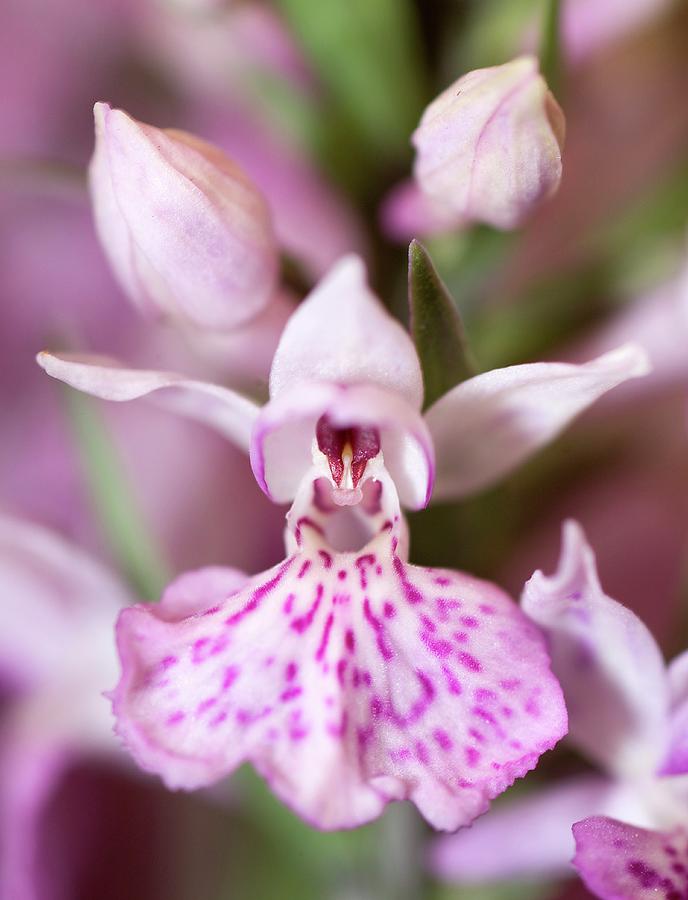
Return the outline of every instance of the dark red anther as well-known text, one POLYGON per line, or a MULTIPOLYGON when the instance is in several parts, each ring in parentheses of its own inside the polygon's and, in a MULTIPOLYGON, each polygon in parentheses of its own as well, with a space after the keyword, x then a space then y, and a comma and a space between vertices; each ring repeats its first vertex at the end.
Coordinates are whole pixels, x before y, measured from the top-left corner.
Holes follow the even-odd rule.
POLYGON ((348 444, 352 453, 351 468, 353 487, 357 486, 365 470, 367 462, 378 454, 380 450, 380 439, 378 430, 370 427, 335 428, 326 416, 322 416, 318 421, 316 427, 316 437, 319 449, 324 453, 327 458, 333 479, 337 486, 341 486, 345 468, 343 457, 345 449, 348 444))

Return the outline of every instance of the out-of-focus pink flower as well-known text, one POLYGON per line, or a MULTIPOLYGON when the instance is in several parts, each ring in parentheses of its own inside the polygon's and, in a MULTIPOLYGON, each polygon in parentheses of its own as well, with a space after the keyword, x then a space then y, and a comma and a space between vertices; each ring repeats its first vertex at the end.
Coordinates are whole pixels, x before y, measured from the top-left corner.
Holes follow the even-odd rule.
POLYGON ((619 391, 612 403, 636 401, 650 395, 688 389, 688 355, 685 350, 688 345, 688 260, 675 276, 646 294, 629 303, 609 319, 606 325, 598 330, 576 350, 576 355, 586 356, 590 353, 600 353, 625 341, 636 340, 647 350, 652 364, 652 370, 649 377, 635 387, 627 387, 619 391))
POLYGON ((262 409, 229 390, 171 373, 128 370, 103 361, 42 355, 40 361, 50 374, 106 399, 125 400, 149 394, 182 413, 207 422, 249 451, 254 474, 262 489, 277 502, 292 502, 287 529, 287 560, 239 588, 192 574, 186 579, 184 612, 169 608, 179 589, 174 584, 158 610, 140 607, 121 617, 117 633, 124 672, 114 698, 120 733, 142 767, 160 773, 170 787, 194 788, 222 777, 250 758, 278 795, 306 818, 324 828, 349 826, 373 819, 390 800, 410 798, 437 828, 457 828, 485 810, 490 799, 528 770, 565 730, 565 716, 540 643, 498 588, 459 573, 418 569, 406 563, 407 533, 399 504, 418 509, 428 502, 437 470, 437 494, 452 498, 480 489, 524 460, 604 391, 645 371, 644 355, 629 346, 583 366, 534 364, 480 374, 451 390, 421 417, 423 389, 420 367, 412 341, 367 287, 363 264, 352 256, 340 262, 290 318, 272 364, 269 403, 262 409))
POLYGON ((25 900, 37 897, 36 886, 41 867, 38 839, 38 825, 57 781, 74 758, 89 756, 126 759, 118 750, 107 703, 102 694, 114 678, 117 666, 111 627, 121 607, 133 601, 117 580, 88 557, 52 533, 14 518, 0 516, 0 583, 3 599, 0 633, 0 678, 4 695, 0 725, 0 896, 25 900))
POLYGON ((259 192, 237 166, 219 150, 187 133, 160 129, 137 122, 126 114, 100 103, 95 106, 96 146, 89 173, 97 227, 101 242, 125 291, 143 309, 205 329, 229 330, 252 319, 267 306, 275 290, 278 270, 278 253, 267 207, 259 192))
POLYGON ((431 230, 447 229, 449 221, 455 227, 481 221, 501 229, 512 229, 520 225, 542 201, 557 190, 562 172, 561 153, 566 129, 563 113, 539 72, 536 57, 525 56, 503 65, 469 72, 449 87, 427 107, 412 140, 417 152, 414 168, 415 184, 424 201, 412 201, 413 195, 408 187, 402 195, 393 194, 388 208, 383 210, 383 218, 399 233, 401 229, 394 217, 403 215, 408 225, 409 208, 422 211, 415 229, 429 229, 433 211, 438 220, 431 230))
MULTIPOLYGON (((687 690, 688 655, 682 654, 667 669, 651 633, 632 612, 604 594, 597 578, 594 556, 579 526, 570 521, 564 529, 564 545, 558 571, 550 578, 537 571, 525 587, 522 606, 525 612, 542 628, 547 637, 554 670, 563 687, 569 715, 569 737, 608 774, 608 779, 579 777, 531 795, 493 812, 465 834, 440 840, 434 848, 433 867, 444 878, 471 881, 522 874, 546 876, 565 873, 573 855, 572 822, 600 813, 631 823, 627 832, 641 834, 637 826, 668 830, 688 827, 688 694, 687 690), (505 857, 486 852, 498 840, 515 849, 505 857), (529 848, 520 853, 524 841, 516 839, 526 828, 529 848)), ((645 895, 620 892, 600 895, 610 898, 645 895)), ((585 876, 586 861, 581 858, 576 861, 585 876)), ((615 850, 630 860, 625 850, 615 850)), ((614 854, 610 844, 604 852, 614 854)))
POLYGON ((645 24, 652 19, 669 9, 673 0, 603 0, 565 0, 562 7, 562 40, 567 54, 572 60, 577 61, 619 39, 645 24))

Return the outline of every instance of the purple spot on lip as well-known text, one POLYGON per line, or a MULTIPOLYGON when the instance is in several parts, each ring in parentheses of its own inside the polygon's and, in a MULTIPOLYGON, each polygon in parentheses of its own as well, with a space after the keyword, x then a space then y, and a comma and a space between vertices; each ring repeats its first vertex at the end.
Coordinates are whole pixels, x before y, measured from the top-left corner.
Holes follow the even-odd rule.
POLYGON ((448 666, 443 664, 442 669, 447 685, 447 687, 450 693, 456 696, 460 695, 462 692, 462 687, 460 682, 453 672, 448 666))
POLYGON ((433 731, 433 737, 435 741, 442 750, 447 751, 451 750, 453 746, 453 742, 447 732, 438 728, 433 731))
POLYGON ((345 636, 345 646, 349 652, 353 653, 355 649, 355 637, 354 633, 351 629, 347 629, 345 636))
POLYGON ((318 608, 321 602, 324 591, 323 584, 317 584, 315 600, 306 614, 292 621, 291 628, 299 633, 303 633, 309 628, 313 621, 318 608))
POLYGON ((385 618, 393 618, 396 614, 396 609, 393 603, 386 601, 383 608, 383 614, 385 618))
POLYGON ((499 682, 500 686, 505 690, 510 692, 515 690, 519 687, 521 683, 521 679, 506 679, 499 682))
POLYGON ((297 577, 300 579, 304 578, 307 573, 311 567, 312 563, 310 559, 306 559, 303 563, 298 573, 297 577))
POLYGON ((419 741, 415 745, 415 749, 416 755, 418 759, 423 765, 427 765, 429 763, 430 757, 428 750, 426 746, 423 742, 419 741))
POLYGON ((301 695, 303 691, 301 687, 297 686, 292 686, 284 691, 280 696, 280 701, 287 702, 301 695))
POLYGON ((475 617, 467 615, 460 616, 460 621, 465 627, 470 628, 477 628, 479 625, 479 621, 475 617))
POLYGON ((419 589, 407 579, 404 566, 398 556, 395 556, 393 562, 394 569, 400 582, 406 601, 411 605, 415 605, 423 601, 423 595, 419 589))
POLYGON ((209 723, 209 727, 216 727, 227 719, 228 713, 223 710, 218 713, 211 719, 209 723))
POLYGON ((159 664, 160 669, 164 671, 177 664, 178 662, 178 658, 172 655, 168 655, 161 660, 159 664))
POLYGON ((451 583, 450 579, 444 576, 437 576, 434 580, 438 586, 447 586, 451 583))
POLYGON ((370 625, 376 634, 376 642, 380 653, 385 660, 390 660, 394 655, 392 649, 386 644, 384 628, 380 619, 373 614, 369 600, 366 596, 364 599, 364 616, 366 620, 370 625))
POLYGON ((285 680, 290 681, 294 679, 298 671, 298 665, 294 661, 290 661, 286 667, 285 672, 285 680))
POLYGON ((244 617, 257 609, 267 595, 269 595, 281 581, 292 562, 293 558, 286 561, 279 569, 275 576, 255 589, 245 606, 240 610, 228 617, 225 621, 225 625, 232 626, 241 621, 244 617))
POLYGON ((283 611, 287 616, 292 612, 293 606, 295 599, 295 593, 289 593, 286 598, 283 607, 283 611))
POLYGON ((201 715, 209 709, 213 707, 217 702, 217 698, 213 697, 208 698, 199 703, 196 711, 197 715, 201 715))
POLYGON ((347 576, 347 571, 343 569, 338 571, 337 576, 339 580, 345 580, 347 576))
POLYGON ((326 651, 329 640, 330 634, 334 620, 334 614, 330 613, 326 621, 319 646, 316 652, 315 660, 321 661, 326 651))
POLYGON ((332 565, 332 558, 331 554, 321 548, 318 553, 322 560, 325 569, 330 569, 332 565))
POLYGON ((175 712, 168 716, 166 723, 169 726, 173 725, 178 724, 186 718, 185 713, 180 710, 175 712))
POLYGON ((480 759, 480 754, 478 750, 474 747, 469 745, 465 747, 464 751, 465 757, 467 764, 471 767, 476 767, 480 759))
POLYGON ((239 668, 235 665, 230 665, 225 670, 222 685, 222 689, 225 690, 229 689, 236 680, 239 674, 239 668))
POLYGON ((464 667, 472 671, 477 672, 482 671, 481 663, 471 654, 461 650, 458 654, 458 660, 464 667))

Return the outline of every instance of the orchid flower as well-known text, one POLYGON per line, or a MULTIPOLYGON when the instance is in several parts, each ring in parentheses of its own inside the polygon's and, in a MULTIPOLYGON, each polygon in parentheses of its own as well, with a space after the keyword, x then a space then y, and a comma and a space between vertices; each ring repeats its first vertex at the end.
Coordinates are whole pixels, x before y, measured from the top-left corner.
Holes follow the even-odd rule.
POLYGON ((653 637, 635 613, 605 595, 597 575, 594 555, 579 525, 570 520, 564 528, 564 544, 557 573, 549 578, 537 571, 525 587, 522 609, 546 633, 554 670, 563 688, 569 715, 569 738, 607 774, 574 777, 554 787, 534 792, 493 812, 464 833, 440 840, 434 847, 432 866, 442 877, 470 882, 519 875, 565 875, 574 854, 573 828, 577 850, 573 863, 590 889, 604 899, 653 897, 676 898, 686 897, 688 862, 688 654, 684 653, 666 667, 653 637), (526 829, 529 841, 519 838, 526 829), (494 854, 495 845, 506 850, 494 854))
POLYGON ((58 781, 75 757, 88 755, 121 756, 102 692, 112 683, 118 667, 111 628, 120 609, 133 601, 117 580, 93 560, 50 531, 8 516, 0 516, 0 583, 3 599, 0 627, 0 682, 3 688, 2 713, 0 717, 0 897, 30 900, 38 896, 35 879, 41 868, 37 838, 39 821, 58 781))
POLYGON ((566 732, 566 715, 538 628, 495 586, 462 573, 414 567, 407 563, 407 532, 401 508, 419 509, 434 495, 449 500, 478 490, 512 469, 555 436, 578 413, 611 387, 646 370, 644 353, 631 345, 581 366, 552 363, 529 364, 483 373, 455 386, 421 415, 424 382, 413 342, 367 287, 362 261, 349 256, 338 263, 289 319, 271 366, 269 402, 262 408, 226 388, 164 372, 127 369, 106 360, 41 354, 38 361, 50 375, 102 398, 122 401, 148 395, 183 414, 210 424, 248 451, 258 485, 277 503, 290 503, 286 531, 287 559, 268 572, 238 582, 236 573, 188 573, 169 587, 158 607, 134 607, 122 613, 116 630, 123 675, 112 696, 118 732, 142 768, 159 773, 169 787, 191 789, 214 782, 250 759, 280 798, 311 823, 326 829, 358 825, 376 817, 390 800, 411 799, 434 827, 452 830, 471 821, 566 732))

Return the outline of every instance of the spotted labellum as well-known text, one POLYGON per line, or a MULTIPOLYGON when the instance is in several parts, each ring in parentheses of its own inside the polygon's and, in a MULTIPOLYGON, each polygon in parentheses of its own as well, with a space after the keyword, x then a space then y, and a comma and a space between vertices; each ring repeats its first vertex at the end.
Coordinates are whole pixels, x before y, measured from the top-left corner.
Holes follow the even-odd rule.
POLYGON ((539 629, 498 587, 462 573, 408 564, 408 534, 402 508, 420 509, 434 497, 454 499, 491 484, 557 435, 575 415, 616 384, 646 371, 644 354, 630 345, 583 365, 548 363, 515 366, 478 375, 451 388, 423 413, 423 378, 414 343, 369 289, 361 260, 341 259, 288 320, 271 367, 269 402, 262 408, 231 390, 169 373, 127 369, 113 361, 42 354, 39 361, 50 375, 103 398, 122 401, 146 395, 189 417, 209 423, 249 452, 252 469, 262 490, 276 503, 288 503, 285 561, 254 577, 216 567, 188 573, 168 587, 159 605, 128 608, 120 616, 116 634, 123 673, 112 695, 118 733, 141 766, 160 775, 169 787, 192 789, 215 782, 249 759, 285 803, 318 828, 352 827, 375 818, 390 800, 410 799, 436 829, 457 829, 486 810, 491 799, 531 768, 567 731, 566 711, 539 629))

